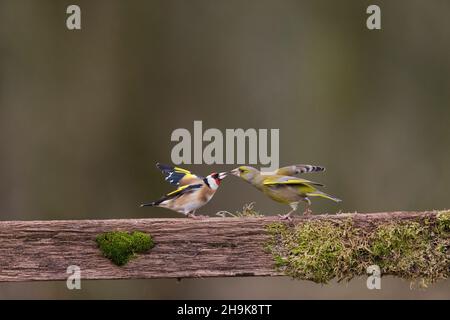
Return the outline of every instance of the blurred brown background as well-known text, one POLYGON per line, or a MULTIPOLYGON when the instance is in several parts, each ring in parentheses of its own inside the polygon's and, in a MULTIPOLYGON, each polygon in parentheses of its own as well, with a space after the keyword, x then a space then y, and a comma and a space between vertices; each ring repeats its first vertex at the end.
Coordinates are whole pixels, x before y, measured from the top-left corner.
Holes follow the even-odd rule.
MULTIPOLYGON (((312 205, 315 212, 358 211, 363 212, 438 209, 449 208, 450 164, 450 2, 446 0, 352 1, 311 0, 207 1, 152 1, 83 0, 67 1, 0 0, 0 220, 141 218, 180 216, 163 209, 137 207, 142 201, 155 199, 171 189, 154 166, 156 162, 170 162, 170 134, 176 127, 192 130, 193 120, 203 120, 203 128, 280 128, 280 164, 307 163, 325 165, 328 171, 313 178, 327 184, 327 191, 343 199, 342 205, 319 200, 312 205), (66 9, 69 4, 79 4, 82 11, 82 31, 66 30, 66 9), (382 31, 369 31, 366 27, 366 7, 377 3, 382 9, 382 31)), ((319 285, 282 278, 228 278, 185 280, 86 281, 79 292, 66 290, 65 282, 0 283, 0 298, 413 298, 450 298, 450 281, 441 282, 424 291, 410 290, 408 282, 383 277, 382 290, 369 291, 365 285, 366 279, 356 279, 348 284, 319 285)), ((244 183, 232 177, 224 181, 220 191, 201 213, 213 215, 218 210, 238 210, 244 203, 255 201, 257 209, 268 214, 283 212, 288 208, 274 203, 244 183)), ((201 174, 231 166, 184 166, 201 174)))

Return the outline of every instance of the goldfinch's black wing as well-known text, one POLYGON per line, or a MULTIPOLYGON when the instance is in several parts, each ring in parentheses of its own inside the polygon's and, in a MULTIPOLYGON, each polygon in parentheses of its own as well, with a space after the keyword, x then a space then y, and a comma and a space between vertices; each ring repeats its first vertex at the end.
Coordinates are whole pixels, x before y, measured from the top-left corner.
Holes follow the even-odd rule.
POLYGON ((143 206, 157 206, 163 202, 174 199, 183 195, 184 194, 189 193, 201 188, 204 184, 195 184, 191 185, 186 185, 179 188, 167 194, 158 200, 151 203, 140 205, 143 206))
POLYGON ((176 198, 188 193, 193 192, 196 190, 200 189, 203 185, 203 183, 199 183, 201 184, 195 184, 182 186, 175 190, 165 195, 159 199, 155 201, 149 203, 145 203, 141 204, 141 207, 152 206, 157 206, 166 201, 174 200, 176 198))
POLYGON ((171 185, 181 186, 199 183, 203 180, 203 177, 198 176, 194 174, 187 170, 177 167, 169 165, 157 163, 156 166, 164 174, 166 182, 167 180, 171 185))
POLYGON ((291 176, 303 173, 316 172, 318 172, 325 171, 325 167, 302 164, 297 164, 299 165, 293 165, 280 168, 275 171, 275 175, 291 176))

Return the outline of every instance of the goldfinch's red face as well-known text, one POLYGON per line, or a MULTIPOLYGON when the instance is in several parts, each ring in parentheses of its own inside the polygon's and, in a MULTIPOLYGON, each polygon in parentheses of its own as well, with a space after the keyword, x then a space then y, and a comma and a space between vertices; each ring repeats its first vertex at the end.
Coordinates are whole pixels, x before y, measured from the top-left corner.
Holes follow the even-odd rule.
POLYGON ((220 185, 221 182, 226 176, 227 175, 226 172, 216 173, 215 172, 211 174, 211 176, 215 181, 218 184, 216 185, 220 185))
POLYGON ((226 172, 222 172, 220 173, 212 172, 207 178, 212 189, 217 189, 220 185, 221 181, 226 177, 226 172))

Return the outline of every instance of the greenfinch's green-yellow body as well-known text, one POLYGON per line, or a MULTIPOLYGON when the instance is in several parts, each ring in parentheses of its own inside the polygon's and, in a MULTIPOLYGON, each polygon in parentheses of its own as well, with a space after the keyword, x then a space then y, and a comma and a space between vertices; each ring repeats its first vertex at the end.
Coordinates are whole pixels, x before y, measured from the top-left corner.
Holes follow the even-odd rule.
POLYGON ((261 172, 252 167, 246 166, 239 167, 231 171, 232 174, 241 178, 252 185, 273 200, 281 203, 288 204, 292 210, 285 215, 281 216, 282 218, 289 219, 291 214, 297 210, 298 204, 301 201, 308 203, 304 214, 310 213, 309 208, 311 204, 310 197, 319 197, 328 199, 337 202, 342 201, 317 189, 318 186, 324 186, 319 183, 291 176, 299 173, 319 171, 324 171, 324 167, 305 165, 293 165, 295 166, 284 167, 270 173, 261 172))

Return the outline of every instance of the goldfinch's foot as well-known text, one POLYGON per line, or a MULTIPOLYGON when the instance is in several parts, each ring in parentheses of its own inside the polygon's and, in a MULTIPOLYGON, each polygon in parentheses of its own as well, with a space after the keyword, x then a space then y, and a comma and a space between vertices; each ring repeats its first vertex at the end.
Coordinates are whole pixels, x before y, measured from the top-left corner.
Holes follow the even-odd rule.
POLYGON ((312 214, 312 210, 309 208, 305 209, 305 210, 303 214, 303 215, 308 216, 306 215, 311 215, 312 214))
POLYGON ((281 220, 285 220, 292 221, 292 216, 291 218, 290 214, 287 214, 283 215, 279 214, 278 216, 280 219, 281 220))
POLYGON ((197 215, 192 214, 188 215, 189 218, 196 219, 203 219, 207 217, 208 216, 202 215, 197 215))

